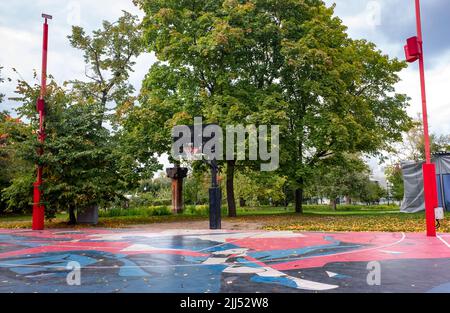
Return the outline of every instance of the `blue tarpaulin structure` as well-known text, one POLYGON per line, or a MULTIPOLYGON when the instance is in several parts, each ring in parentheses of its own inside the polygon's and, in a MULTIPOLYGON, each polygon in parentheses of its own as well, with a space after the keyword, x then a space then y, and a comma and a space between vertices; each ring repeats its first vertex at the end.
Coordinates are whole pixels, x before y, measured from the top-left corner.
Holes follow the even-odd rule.
MULTIPOLYGON (((401 212, 412 213, 423 211, 425 210, 424 199, 423 183, 422 166, 424 162, 405 161, 401 163, 404 183, 404 197, 401 208, 401 212)), ((442 153, 433 155, 433 161, 436 165, 436 175, 438 194, 439 206, 444 208, 445 210, 450 211, 450 153, 442 153)))

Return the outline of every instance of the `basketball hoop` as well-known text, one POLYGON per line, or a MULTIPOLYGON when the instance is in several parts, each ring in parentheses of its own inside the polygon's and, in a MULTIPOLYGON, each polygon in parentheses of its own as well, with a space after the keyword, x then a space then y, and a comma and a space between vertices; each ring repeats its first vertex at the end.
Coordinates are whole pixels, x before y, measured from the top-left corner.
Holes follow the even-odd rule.
POLYGON ((194 161, 202 161, 211 167, 211 187, 209 190, 209 209, 210 229, 221 229, 221 189, 219 184, 218 186, 217 178, 219 169, 217 161, 215 157, 210 158, 208 155, 203 153, 203 147, 210 139, 215 138, 215 132, 213 132, 214 135, 205 136, 204 128, 213 124, 200 126, 203 131, 197 135, 195 126, 181 126, 184 130, 176 130, 172 132, 172 139, 174 144, 177 144, 188 127, 192 138, 188 144, 184 141, 182 145, 176 145, 176 155, 173 159, 179 159, 180 164, 191 169, 194 161))
POLYGON ((194 161, 197 161, 202 160, 202 153, 199 153, 200 149, 201 148, 195 147, 194 147, 192 143, 189 143, 189 144, 183 147, 183 152, 179 157, 180 164, 187 167, 192 169, 192 165, 194 161))
POLYGON ((194 160, 197 156, 202 155, 198 153, 200 149, 198 147, 194 147, 192 143, 190 143, 185 147, 183 147, 183 156, 180 157, 184 159, 190 161, 194 160))

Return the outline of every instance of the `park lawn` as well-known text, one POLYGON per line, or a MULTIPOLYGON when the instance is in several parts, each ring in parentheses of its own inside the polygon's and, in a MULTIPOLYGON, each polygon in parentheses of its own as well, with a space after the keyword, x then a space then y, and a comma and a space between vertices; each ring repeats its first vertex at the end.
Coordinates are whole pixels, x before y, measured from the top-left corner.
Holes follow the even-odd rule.
MULTIPOLYGON (((270 221, 267 222, 263 229, 269 230, 310 231, 323 231, 368 232, 372 231, 389 232, 426 232, 425 217, 424 213, 411 214, 397 213, 383 213, 381 214, 344 214, 340 215, 332 214, 306 214, 302 216, 290 215, 292 216, 286 216, 282 219, 275 217, 270 221)), ((441 232, 450 232, 450 223, 446 220, 441 222, 441 226, 438 231, 441 232)), ((450 218, 449 214, 446 218, 450 218)))
MULTIPOLYGON (((173 215, 163 216, 129 216, 107 217, 100 217, 98 225, 90 225, 80 224, 75 226, 67 225, 68 215, 64 214, 59 214, 57 217, 51 220, 46 220, 45 227, 49 229, 62 228, 117 228, 128 227, 134 225, 141 225, 157 223, 168 223, 178 221, 192 221, 205 219, 207 217, 201 216, 191 216, 185 215, 177 216, 173 215)), ((0 228, 9 229, 24 229, 31 228, 32 224, 31 220, 32 216, 22 216, 20 217, 0 217, 0 228)))
MULTIPOLYGON (((425 232, 425 220, 424 213, 410 214, 399 213, 398 209, 386 207, 356 207, 348 206, 334 211, 325 206, 305 206, 304 214, 300 215, 293 212, 292 208, 277 208, 271 207, 238 209, 238 218, 229 218, 223 215, 223 220, 235 224, 256 223, 261 225, 261 229, 268 230, 311 231, 375 231, 398 232, 425 232)), ((83 225, 78 225, 74 228, 98 227, 113 228, 129 227, 135 225, 145 225, 159 223, 186 222, 187 225, 192 221, 204 221, 208 218, 203 211, 198 214, 191 212, 180 215, 149 216, 143 211, 136 210, 135 215, 121 216, 103 216, 99 218, 99 224, 95 226, 83 225)), ((0 228, 18 229, 31 228, 31 216, 9 216, 0 218, 0 228)), ((69 217, 65 214, 58 214, 55 219, 46 222, 46 228, 65 228, 69 227, 66 223, 69 217)), ((450 224, 446 220, 441 223, 440 232, 450 232, 450 224)))

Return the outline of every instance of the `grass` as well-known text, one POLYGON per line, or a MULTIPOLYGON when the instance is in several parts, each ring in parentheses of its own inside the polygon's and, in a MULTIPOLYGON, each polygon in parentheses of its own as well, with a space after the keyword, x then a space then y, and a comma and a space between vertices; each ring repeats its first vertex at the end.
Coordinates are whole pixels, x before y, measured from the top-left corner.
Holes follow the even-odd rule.
MULTIPOLYGON (((337 211, 333 211, 329 206, 312 206, 304 206, 304 214, 300 215, 293 212, 293 208, 257 207, 238 208, 238 218, 226 218, 226 208, 223 208, 223 220, 236 224, 259 223, 264 230, 316 231, 370 231, 409 232, 425 232, 425 218, 424 213, 410 214, 399 213, 398 207, 392 206, 339 206, 337 211)), ((208 207, 204 206, 186 206, 185 212, 180 215, 172 215, 168 206, 160 206, 147 208, 125 209, 114 209, 100 212, 99 224, 95 226, 78 225, 77 228, 93 227, 117 228, 157 223, 203 221, 207 219, 208 207)), ((31 216, 2 216, 0 220, 0 228, 31 228, 31 216)), ((68 214, 58 214, 55 219, 46 222, 46 228, 67 228, 68 214)), ((440 232, 450 232, 450 224, 446 220, 441 223, 440 232)), ((450 213, 446 216, 450 219, 450 213)))

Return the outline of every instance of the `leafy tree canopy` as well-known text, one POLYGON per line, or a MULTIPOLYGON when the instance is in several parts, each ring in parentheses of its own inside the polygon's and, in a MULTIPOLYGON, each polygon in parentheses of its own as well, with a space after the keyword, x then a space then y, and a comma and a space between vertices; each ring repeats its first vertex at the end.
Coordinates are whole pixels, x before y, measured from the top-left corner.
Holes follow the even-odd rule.
MULTIPOLYGON (((410 129, 411 123, 406 113, 408 97, 395 93, 394 85, 399 81, 398 72, 405 68, 405 63, 382 54, 373 44, 364 40, 353 40, 347 36, 345 26, 321 0, 293 1, 258 0, 246 1, 229 0, 219 1, 162 1, 134 0, 146 14, 142 24, 146 45, 163 63, 153 66, 143 84, 141 106, 136 114, 149 116, 136 128, 158 130, 149 141, 161 143, 161 149, 168 151, 170 137, 167 132, 173 124, 184 122, 199 114, 211 122, 217 122, 222 125, 235 124, 279 124, 282 130, 281 155, 281 173, 287 176, 297 195, 296 210, 301 213, 302 192, 317 168, 324 166, 323 160, 329 157, 339 157, 344 153, 364 153, 374 155, 402 138, 402 132, 410 129)), ((227 179, 235 173, 227 170, 227 179)), ((233 195, 229 187, 227 193, 233 195)))

